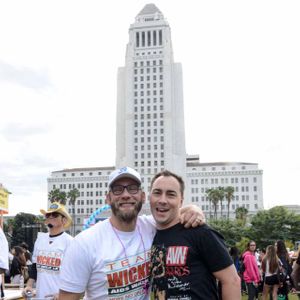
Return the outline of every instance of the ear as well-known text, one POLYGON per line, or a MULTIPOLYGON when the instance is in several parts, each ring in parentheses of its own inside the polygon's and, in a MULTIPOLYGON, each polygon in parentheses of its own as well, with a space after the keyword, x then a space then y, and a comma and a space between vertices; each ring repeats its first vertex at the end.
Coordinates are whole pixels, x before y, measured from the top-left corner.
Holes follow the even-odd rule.
POLYGON ((106 195, 105 203, 109 205, 111 204, 110 192, 109 191, 106 195))
POLYGON ((181 207, 182 207, 184 199, 182 198, 181 197, 180 206, 181 207))
POLYGON ((146 195, 144 191, 142 191, 141 197, 142 203, 145 203, 146 195))
POLYGON ((65 225, 67 222, 67 218, 65 217, 62 218, 63 225, 65 225))

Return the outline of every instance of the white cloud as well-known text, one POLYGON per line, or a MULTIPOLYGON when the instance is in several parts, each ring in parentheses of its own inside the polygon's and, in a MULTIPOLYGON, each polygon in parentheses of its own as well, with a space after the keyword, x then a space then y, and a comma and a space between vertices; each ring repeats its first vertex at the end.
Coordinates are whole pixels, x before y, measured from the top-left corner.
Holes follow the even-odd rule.
MULTIPOLYGON (((115 142, 117 67, 124 65, 126 45, 128 41, 128 28, 145 3, 139 0, 126 1, 116 0, 108 2, 90 1, 29 1, 23 2, 1 2, 0 7, 0 33, 0 105, 1 110, 0 127, 0 181, 11 190, 11 212, 15 214, 19 210, 38 212, 39 208, 46 205, 47 191, 47 177, 52 171, 64 168, 94 166, 109 166, 114 164, 115 142)), ((297 138, 299 125, 298 111, 300 72, 300 41, 297 37, 300 26, 299 11, 300 5, 298 1, 283 2, 270 0, 245 2, 232 0, 223 2, 192 0, 185 4, 180 1, 159 0, 155 3, 168 20, 171 27, 175 61, 181 62, 183 67, 187 153, 200 155, 201 162, 236 161, 257 162, 264 171, 264 199, 268 206, 283 203, 297 203, 297 179, 299 175, 299 142, 297 138)))

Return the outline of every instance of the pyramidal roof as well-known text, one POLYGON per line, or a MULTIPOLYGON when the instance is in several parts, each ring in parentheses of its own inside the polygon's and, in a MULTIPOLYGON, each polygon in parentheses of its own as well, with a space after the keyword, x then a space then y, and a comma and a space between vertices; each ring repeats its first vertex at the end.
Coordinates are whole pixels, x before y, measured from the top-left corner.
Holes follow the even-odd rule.
POLYGON ((142 9, 138 15, 138 16, 141 15, 149 15, 153 14, 158 13, 162 14, 160 10, 157 8, 155 4, 151 3, 150 4, 146 4, 143 9, 142 9))

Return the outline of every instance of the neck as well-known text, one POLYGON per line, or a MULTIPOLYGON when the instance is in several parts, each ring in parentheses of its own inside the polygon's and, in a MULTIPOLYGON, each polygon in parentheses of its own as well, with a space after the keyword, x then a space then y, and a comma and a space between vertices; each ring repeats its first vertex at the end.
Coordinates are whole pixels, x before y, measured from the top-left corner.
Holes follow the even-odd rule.
POLYGON ((129 232, 134 231, 136 227, 136 223, 137 219, 135 218, 133 221, 129 222, 125 222, 117 218, 113 215, 110 217, 110 221, 113 227, 120 231, 129 232))
POLYGON ((49 234, 52 235, 57 235, 63 232, 64 230, 64 229, 60 227, 56 228, 54 227, 49 229, 49 234))
POLYGON ((162 223, 158 223, 156 220, 156 228, 160 230, 168 229, 168 228, 172 227, 180 222, 180 221, 179 217, 178 219, 175 219, 171 222, 167 224, 162 223))

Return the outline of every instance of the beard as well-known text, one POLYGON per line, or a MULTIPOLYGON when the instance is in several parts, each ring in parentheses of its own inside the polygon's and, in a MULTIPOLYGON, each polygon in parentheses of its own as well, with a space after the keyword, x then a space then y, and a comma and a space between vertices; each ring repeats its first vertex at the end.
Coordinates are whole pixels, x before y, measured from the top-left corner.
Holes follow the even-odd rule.
POLYGON ((130 223, 136 219, 138 215, 141 210, 142 206, 142 201, 138 201, 140 202, 137 202, 133 210, 125 212, 119 209, 119 207, 117 203, 115 202, 113 202, 110 204, 112 212, 119 220, 126 223, 130 223))

